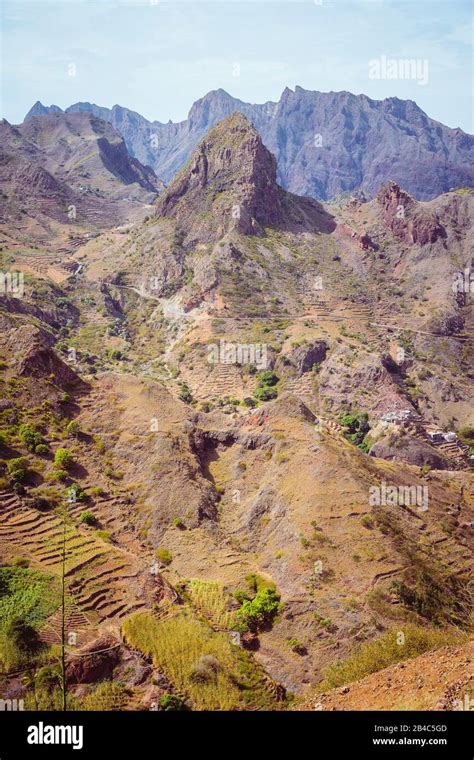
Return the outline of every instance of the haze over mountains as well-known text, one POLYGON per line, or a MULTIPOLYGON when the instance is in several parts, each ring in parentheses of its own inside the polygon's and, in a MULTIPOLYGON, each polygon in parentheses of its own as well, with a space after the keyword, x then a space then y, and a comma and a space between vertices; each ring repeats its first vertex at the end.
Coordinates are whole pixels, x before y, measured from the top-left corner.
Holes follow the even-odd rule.
MULTIPOLYGON (((153 168, 158 176, 167 183, 186 162, 202 136, 215 124, 236 110, 247 116, 259 132, 265 145, 277 158, 279 184, 289 191, 323 200, 331 199, 344 192, 360 189, 370 198, 374 196, 383 182, 392 179, 418 199, 431 199, 452 188, 474 185, 474 137, 460 130, 447 127, 429 118, 414 102, 391 98, 379 101, 346 92, 320 92, 306 90, 297 86, 294 91, 286 87, 278 103, 249 104, 234 98, 222 89, 212 91, 193 104, 186 120, 176 123, 150 122, 138 113, 118 105, 110 109, 87 103, 77 103, 67 108, 66 112, 89 112, 110 122, 124 138, 131 155, 153 168)), ((25 118, 61 111, 57 106, 45 107, 38 100, 25 118)))

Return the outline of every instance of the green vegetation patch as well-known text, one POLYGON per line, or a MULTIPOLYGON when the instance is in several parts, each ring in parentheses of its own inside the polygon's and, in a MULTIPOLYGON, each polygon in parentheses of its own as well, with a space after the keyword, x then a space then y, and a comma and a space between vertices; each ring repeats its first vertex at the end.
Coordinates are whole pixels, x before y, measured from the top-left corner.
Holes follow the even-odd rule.
POLYGON ((55 587, 53 578, 25 567, 18 563, 14 566, 5 566, 0 568, 0 669, 7 671, 12 670, 39 653, 40 647, 37 635, 37 631, 41 625, 55 610, 59 605, 59 595, 55 587))
POLYGON ((278 376, 273 371, 269 370, 258 373, 257 377, 258 383, 253 395, 260 401, 267 401, 275 398, 278 396, 278 392, 275 386, 279 380, 278 376))
POLYGON ((0 570, 0 634, 4 633, 11 620, 20 617, 30 624, 36 627, 40 626, 47 617, 52 614, 59 604, 59 597, 55 594, 54 577, 33 570, 18 566, 2 566, 0 570))

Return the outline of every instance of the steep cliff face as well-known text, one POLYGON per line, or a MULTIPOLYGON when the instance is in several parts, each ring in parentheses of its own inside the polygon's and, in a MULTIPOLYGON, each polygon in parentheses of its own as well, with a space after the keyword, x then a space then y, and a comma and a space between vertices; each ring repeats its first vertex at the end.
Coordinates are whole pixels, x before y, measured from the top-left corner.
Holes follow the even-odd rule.
MULTIPOLYGON (((69 107, 67 111, 88 110, 106 119, 121 133, 131 153, 142 162, 152 166, 167 183, 187 161, 196 145, 209 129, 235 111, 242 113, 254 124, 264 143, 277 159, 279 182, 284 188, 301 195, 307 195, 326 201, 344 192, 362 189, 370 198, 375 196, 381 184, 392 179, 421 201, 430 199, 454 187, 474 185, 474 138, 459 129, 451 129, 431 119, 413 102, 390 98, 380 101, 347 92, 322 92, 306 90, 297 86, 294 91, 286 87, 278 102, 250 104, 234 98, 222 89, 212 91, 194 103, 186 120, 178 123, 150 121, 120 105, 107 110, 93 104, 81 103, 69 107)), ((38 102, 32 110, 35 114, 49 110, 38 102)))
POLYGON ((370 197, 374 197, 382 183, 393 179, 417 198, 423 200, 431 198, 454 187, 473 183, 472 159, 474 154, 474 138, 457 129, 450 129, 429 118, 414 102, 390 98, 380 101, 347 92, 315 92, 296 87, 294 92, 287 87, 283 93, 271 119, 267 120, 261 132, 264 142, 276 156, 283 185, 294 192, 328 200, 343 192, 360 189, 370 197))

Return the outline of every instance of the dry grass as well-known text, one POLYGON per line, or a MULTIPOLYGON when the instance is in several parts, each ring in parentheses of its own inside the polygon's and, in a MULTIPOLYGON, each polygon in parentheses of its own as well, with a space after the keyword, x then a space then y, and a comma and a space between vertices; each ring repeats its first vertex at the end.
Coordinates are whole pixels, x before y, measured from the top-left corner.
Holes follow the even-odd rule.
POLYGON ((191 603, 195 610, 200 614, 209 620, 211 624, 219 628, 230 629, 235 621, 235 613, 229 610, 229 600, 221 584, 216 581, 205 581, 195 579, 191 580, 187 589, 191 603))
POLYGON ((452 644, 459 644, 467 640, 467 636, 454 629, 436 629, 418 626, 410 623, 400 625, 399 629, 392 629, 373 641, 363 643, 345 660, 339 661, 327 667, 324 673, 325 678, 320 686, 320 690, 324 691, 357 681, 372 673, 379 671, 396 663, 410 659, 424 653, 452 644))
POLYGON ((240 660, 244 654, 231 644, 230 640, 226 634, 213 632, 206 624, 197 620, 187 611, 160 622, 149 613, 138 613, 125 620, 122 627, 125 638, 130 644, 146 654, 152 656, 155 667, 162 669, 178 693, 185 697, 187 702, 196 710, 221 710, 244 709, 246 685, 242 678, 242 670, 240 660))
POLYGON ((91 711, 120 711, 125 709, 130 696, 130 691, 123 686, 112 682, 100 682, 94 690, 84 698, 80 704, 80 709, 91 711))

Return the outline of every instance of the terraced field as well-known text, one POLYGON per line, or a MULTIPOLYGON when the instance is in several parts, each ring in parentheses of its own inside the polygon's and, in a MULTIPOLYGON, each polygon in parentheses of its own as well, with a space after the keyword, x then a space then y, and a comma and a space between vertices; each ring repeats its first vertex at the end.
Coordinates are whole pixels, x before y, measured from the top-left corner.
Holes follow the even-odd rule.
MULTIPOLYGON (((60 577, 64 571, 68 600, 66 607, 67 631, 77 631, 106 622, 118 627, 121 619, 131 613, 148 607, 143 597, 141 575, 144 571, 144 561, 140 562, 130 553, 102 540, 89 529, 76 527, 72 521, 65 525, 63 519, 57 514, 42 512, 24 505, 16 494, 3 490, 0 494, 0 546, 4 562, 20 556, 28 560, 31 566, 60 577)), ((46 640, 58 640, 59 622, 59 613, 55 613, 46 626, 45 635, 46 640)), ((73 519, 83 507, 74 506, 69 516, 73 519)), ((104 500, 104 509, 108 500, 104 500)))
POLYGON ((77 271, 79 266, 77 262, 60 260, 57 253, 47 252, 27 252, 15 254, 15 263, 22 269, 30 270, 34 275, 48 278, 55 282, 62 282, 77 271))

